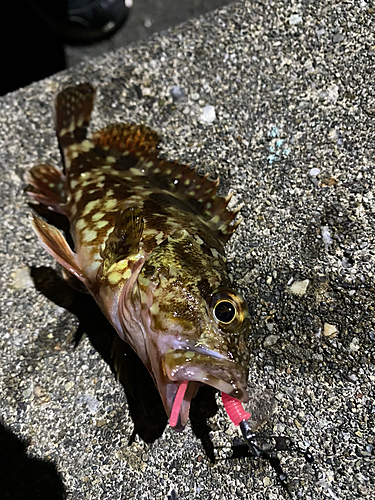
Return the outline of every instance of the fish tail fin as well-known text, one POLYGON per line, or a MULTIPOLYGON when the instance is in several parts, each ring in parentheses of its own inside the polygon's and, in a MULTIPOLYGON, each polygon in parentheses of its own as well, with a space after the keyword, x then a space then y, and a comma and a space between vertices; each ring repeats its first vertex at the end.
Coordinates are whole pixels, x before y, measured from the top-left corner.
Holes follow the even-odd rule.
POLYGON ((93 107, 96 92, 93 86, 89 83, 84 83, 73 87, 69 87, 58 94, 55 102, 56 116, 56 129, 60 144, 62 148, 66 147, 74 143, 80 143, 86 139, 87 131, 93 107))

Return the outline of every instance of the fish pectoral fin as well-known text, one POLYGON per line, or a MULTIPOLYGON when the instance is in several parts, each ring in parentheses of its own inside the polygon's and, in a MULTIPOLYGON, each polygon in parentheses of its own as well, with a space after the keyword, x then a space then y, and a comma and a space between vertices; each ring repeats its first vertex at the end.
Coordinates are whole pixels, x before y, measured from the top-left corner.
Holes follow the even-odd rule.
POLYGON ((30 169, 25 175, 25 179, 29 185, 26 189, 28 195, 36 201, 47 206, 53 211, 64 214, 64 206, 66 202, 66 178, 62 171, 49 164, 40 164, 30 169))
POLYGON ((92 139, 94 141, 95 145, 106 150, 110 153, 116 156, 116 152, 121 155, 125 153, 134 155, 135 153, 144 154, 149 153, 155 150, 160 142, 160 138, 158 134, 147 126, 128 123, 114 123, 94 133, 92 139))
POLYGON ((129 207, 117 213, 114 230, 110 234, 107 240, 104 250, 101 251, 101 255, 103 259, 103 267, 104 273, 113 264, 130 256, 138 253, 140 243, 144 228, 144 221, 141 215, 141 210, 137 207, 129 207))
POLYGON ((71 249, 61 232, 57 229, 36 216, 33 216, 32 221, 32 226, 42 245, 52 257, 68 271, 81 281, 84 281, 83 273, 76 261, 76 254, 71 249))

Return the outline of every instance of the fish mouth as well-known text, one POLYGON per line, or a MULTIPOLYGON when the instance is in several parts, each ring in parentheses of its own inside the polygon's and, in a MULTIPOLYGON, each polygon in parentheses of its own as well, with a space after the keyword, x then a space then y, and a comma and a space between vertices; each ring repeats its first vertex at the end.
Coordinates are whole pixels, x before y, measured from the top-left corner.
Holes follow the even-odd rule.
POLYGON ((181 384, 186 383, 186 390, 179 408, 179 417, 176 424, 170 420, 171 425, 176 430, 182 430, 186 424, 188 419, 191 399, 195 396, 200 385, 205 384, 217 389, 243 402, 247 402, 249 399, 246 389, 246 378, 238 363, 219 355, 211 354, 205 354, 195 350, 189 350, 180 349, 167 351, 162 357, 161 364, 164 374, 168 379, 166 395, 166 403, 168 414, 171 415, 172 410, 177 411, 174 407, 181 384))

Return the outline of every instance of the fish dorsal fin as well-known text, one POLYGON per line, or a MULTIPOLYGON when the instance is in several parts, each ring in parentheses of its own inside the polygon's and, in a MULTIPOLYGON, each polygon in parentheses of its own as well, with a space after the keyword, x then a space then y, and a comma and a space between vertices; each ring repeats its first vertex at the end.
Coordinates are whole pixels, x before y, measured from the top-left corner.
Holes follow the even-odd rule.
POLYGON ((130 207, 118 212, 116 218, 114 230, 110 234, 107 240, 104 248, 101 252, 101 256, 103 259, 103 272, 106 273, 111 266, 120 260, 124 259, 132 255, 137 254, 144 227, 144 221, 141 215, 141 210, 137 207, 130 207))
POLYGON ((56 118, 56 128, 61 147, 63 148, 74 143, 79 143, 86 139, 87 131, 94 103, 95 95, 96 91, 92 85, 88 83, 84 83, 73 87, 68 87, 58 94, 55 102, 56 118))
POLYGON ((128 123, 114 123, 94 133, 92 139, 95 145, 108 151, 110 155, 117 156, 125 154, 140 156, 154 151, 160 143, 160 138, 158 134, 147 126, 128 123))
POLYGON ((85 281, 82 270, 80 268, 76 260, 76 254, 71 249, 61 232, 57 229, 36 216, 33 216, 32 221, 32 226, 43 246, 52 257, 58 262, 68 271, 81 281, 85 281))
POLYGON ((226 208, 232 196, 220 197, 216 195, 219 180, 212 181, 208 179, 208 175, 200 175, 197 171, 179 163, 159 159, 157 147, 160 142, 160 136, 148 126, 125 123, 115 123, 104 128, 93 134, 92 140, 96 146, 108 151, 108 155, 117 158, 124 155, 132 157, 142 157, 147 170, 147 177, 152 177, 151 183, 166 189, 176 196, 184 200, 191 207, 192 211, 201 216, 208 225, 217 235, 223 244, 227 242, 239 224, 232 224, 239 210, 230 211, 226 208))
POLYGON ((208 174, 204 175, 199 174, 197 170, 181 164, 160 159, 157 156, 157 152, 156 151, 144 160, 148 165, 153 164, 148 168, 147 175, 148 178, 152 178, 152 182, 169 191, 176 197, 183 200, 188 204, 192 211, 202 218, 205 222, 216 234, 222 243, 225 244, 238 226, 240 222, 232 224, 240 209, 231 211, 227 208, 232 195, 221 197, 216 194, 219 183, 219 179, 213 180, 208 179, 208 174))

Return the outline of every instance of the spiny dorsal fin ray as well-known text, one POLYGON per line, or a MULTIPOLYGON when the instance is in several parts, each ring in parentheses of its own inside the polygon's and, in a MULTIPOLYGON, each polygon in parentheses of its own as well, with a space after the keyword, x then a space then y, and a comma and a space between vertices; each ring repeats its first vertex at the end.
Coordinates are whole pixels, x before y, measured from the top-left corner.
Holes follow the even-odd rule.
POLYGON ((63 148, 75 143, 79 143, 86 139, 87 129, 90 119, 94 103, 95 95, 96 91, 92 85, 88 83, 84 83, 73 87, 69 87, 58 94, 55 102, 56 118, 56 127, 57 133, 61 147, 63 148))
POLYGON ((231 236, 235 231, 241 222, 241 220, 233 223, 238 211, 231 212, 227 210, 225 212, 221 212, 220 215, 216 215, 208 221, 208 224, 212 230, 219 232, 221 241, 225 244, 227 243, 231 236))
POLYGON ((145 158, 144 162, 147 167, 147 177, 152 182, 161 187, 166 189, 172 193, 178 193, 178 196, 186 200, 193 198, 200 203, 202 208, 214 197, 218 186, 218 180, 214 181, 210 180, 205 176, 198 174, 197 170, 176 162, 171 162, 158 158, 156 151, 152 154, 145 158))
POLYGON ((29 185, 26 189, 28 195, 36 201, 45 205, 54 211, 60 213, 65 214, 64 206, 66 202, 66 178, 62 171, 49 164, 41 164, 31 168, 25 175, 25 179, 29 185))
POLYGON ((231 196, 222 197, 215 195, 219 184, 219 179, 213 180, 208 179, 208 175, 200 175, 196 170, 184 165, 174 162, 170 162, 157 158, 157 151, 145 158, 145 164, 148 165, 147 170, 147 178, 156 185, 171 192, 175 196, 184 200, 190 207, 192 211, 201 217, 213 230, 217 232, 219 238, 223 243, 227 242, 237 226, 231 224, 235 219, 237 212, 229 211, 227 207, 230 200, 231 196))
POLYGON ((110 234, 105 245, 105 247, 101 252, 101 256, 103 259, 103 271, 105 274, 113 264, 119 261, 137 253, 139 249, 139 245, 142 235, 144 227, 144 221, 141 215, 141 210, 137 207, 130 207, 126 209, 121 210, 117 213, 114 230, 110 234))
POLYGON ((104 149, 111 155, 116 156, 126 153, 130 155, 134 155, 141 156, 154 151, 160 143, 160 138, 158 134, 147 126, 128 123, 114 123, 94 133, 92 139, 95 145, 104 149))
POLYGON ((81 282, 85 281, 82 271, 76 261, 76 254, 71 249, 61 232, 57 229, 36 216, 32 216, 32 226, 42 245, 52 257, 64 267, 68 271, 78 278, 81 282))

